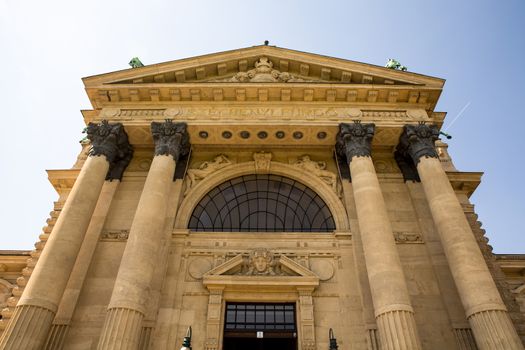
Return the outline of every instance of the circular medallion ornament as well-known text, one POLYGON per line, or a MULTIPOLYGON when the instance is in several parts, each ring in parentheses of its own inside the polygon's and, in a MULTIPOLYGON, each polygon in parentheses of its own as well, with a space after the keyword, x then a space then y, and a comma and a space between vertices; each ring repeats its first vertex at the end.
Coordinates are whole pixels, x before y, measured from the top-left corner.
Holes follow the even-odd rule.
POLYGON ((248 139, 250 137, 250 133, 247 131, 241 131, 240 134, 241 138, 246 139, 248 139))
POLYGON ((172 118, 182 113, 181 108, 169 108, 164 111, 164 116, 168 118, 172 118))
POLYGON ((325 139, 327 135, 327 133, 323 131, 317 133, 317 138, 320 139, 325 139))
POLYGON ((362 111, 358 108, 349 108, 348 107, 347 112, 350 117, 360 117, 362 115, 362 111))
POLYGON ((263 139, 267 138, 268 135, 266 131, 262 131, 258 132, 257 136, 261 139, 263 139))
POLYGON ((190 261, 188 268, 188 273, 192 278, 197 279, 202 279, 203 275, 207 272, 212 269, 212 263, 210 259, 202 258, 201 256, 190 261))
POLYGON ((275 134, 276 138, 281 139, 283 139, 285 136, 285 132, 283 131, 277 131, 275 134))
POLYGON ((303 137, 303 133, 300 131, 295 131, 293 134, 293 138, 296 139, 302 139, 303 137))
POLYGON ((230 139, 232 136, 232 132, 228 131, 224 131, 223 133, 222 131, 222 137, 226 139, 230 139))
POLYGON ((332 278, 334 274, 334 268, 332 263, 326 260, 311 260, 310 263, 310 269, 318 276, 321 281, 326 281, 332 278))
POLYGON ((138 167, 142 170, 147 170, 149 169, 151 164, 151 160, 149 159, 140 159, 139 162, 138 167))
POLYGON ((208 138, 209 135, 208 132, 204 131, 200 131, 199 133, 199 137, 203 138, 204 139, 208 138))

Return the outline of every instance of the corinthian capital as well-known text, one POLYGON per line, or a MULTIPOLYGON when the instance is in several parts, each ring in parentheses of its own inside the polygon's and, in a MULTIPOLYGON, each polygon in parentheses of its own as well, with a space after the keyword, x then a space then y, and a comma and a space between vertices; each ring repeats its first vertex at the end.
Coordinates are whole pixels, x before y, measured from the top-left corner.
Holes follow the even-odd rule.
POLYGON ((133 155, 133 148, 129 143, 127 135, 122 124, 120 123, 109 124, 107 120, 103 120, 100 124, 94 123, 89 123, 86 129, 87 137, 91 143, 90 156, 97 156, 104 155, 110 164, 110 167, 106 179, 108 180, 121 179, 123 173, 130 161, 133 155))
POLYGON ((349 164, 354 156, 361 157, 370 157, 371 153, 371 142, 374 136, 375 126, 373 123, 367 124, 362 124, 359 122, 352 123, 354 124, 344 123, 339 124, 340 130, 337 136, 336 149, 338 154, 342 156, 346 156, 347 161, 349 164))
POLYGON ((416 166, 422 157, 438 158, 438 156, 434 143, 439 137, 439 131, 437 125, 428 125, 421 123, 416 125, 405 125, 397 147, 397 152, 405 156, 409 156, 413 161, 416 166))
POLYGON ((178 161, 180 157, 188 154, 190 146, 186 123, 174 123, 168 119, 164 122, 151 122, 151 128, 152 134, 155 145, 155 155, 171 155, 175 161, 178 161))

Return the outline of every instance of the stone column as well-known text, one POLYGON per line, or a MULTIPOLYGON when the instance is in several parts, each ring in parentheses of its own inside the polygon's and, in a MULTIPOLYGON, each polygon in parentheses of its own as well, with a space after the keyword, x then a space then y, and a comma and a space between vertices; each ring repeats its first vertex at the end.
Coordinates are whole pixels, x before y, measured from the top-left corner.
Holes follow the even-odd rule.
POLYGON ((164 231, 169 195, 177 161, 179 157, 188 153, 189 149, 188 136, 185 123, 173 123, 169 120, 163 123, 153 122, 151 126, 153 138, 155 143, 155 153, 131 227, 130 232, 108 308, 108 311, 97 349, 137 349, 139 345, 140 335, 142 324, 146 311, 146 306, 150 287, 156 266, 160 263, 159 258, 164 231))
POLYGON ((0 341, 0 349, 42 349, 75 262, 93 213, 106 176, 110 179, 118 173, 122 173, 132 156, 132 149, 128 142, 127 137, 122 124, 110 124, 103 120, 102 124, 96 124, 90 123, 87 129, 88 136, 92 144, 90 155, 83 166, 38 262, 19 302, 16 307, 12 318, 0 341))
POLYGON ((376 320, 382 349, 421 349, 414 318, 414 312, 410 302, 409 294, 381 190, 371 157, 371 142, 375 128, 374 124, 349 124, 341 123, 336 147, 339 154, 346 157, 350 167, 354 197, 371 292, 376 320))
POLYGON ((412 159, 417 168, 436 228, 438 232, 456 285, 469 322, 478 346, 482 350, 524 349, 509 316, 477 243, 458 199, 438 158, 434 143, 438 138, 439 132, 437 126, 420 124, 418 125, 406 125, 398 147, 398 152, 412 159))

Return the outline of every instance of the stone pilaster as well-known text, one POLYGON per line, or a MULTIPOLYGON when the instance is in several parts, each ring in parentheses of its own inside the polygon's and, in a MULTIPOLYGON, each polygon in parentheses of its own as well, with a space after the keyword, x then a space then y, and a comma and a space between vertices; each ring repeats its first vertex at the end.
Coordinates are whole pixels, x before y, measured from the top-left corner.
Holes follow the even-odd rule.
POLYGON ((210 289, 210 293, 209 297, 207 314, 206 331, 206 337, 205 350, 218 350, 220 347, 219 342, 221 330, 221 312, 223 296, 223 288, 217 289, 210 289))
POLYGON ((92 144, 90 155, 83 166, 46 245, 41 255, 30 279, 16 308, 12 319, 0 340, 0 349, 41 349, 45 341, 82 243, 106 176, 112 178, 122 173, 132 155, 132 151, 122 124, 110 124, 105 121, 100 124, 90 123, 87 129, 88 137, 92 144), (118 167, 120 170, 113 175, 109 175, 110 169, 118 167))
POLYGON ((421 349, 414 319, 414 314, 411 304, 402 268, 381 190, 371 157, 371 143, 375 128, 374 124, 355 124, 341 124, 336 147, 337 151, 341 156, 345 156, 350 167, 354 197, 367 270, 379 335, 383 349, 421 349))
POLYGON ((177 160, 189 151, 188 136, 185 123, 173 123, 168 120, 163 123, 153 122, 151 126, 152 133, 155 144, 155 153, 135 215, 108 308, 108 312, 97 349, 135 349, 139 346, 141 327, 146 311, 146 306, 150 288, 156 267, 159 263, 159 252, 166 233, 164 225, 167 213, 170 185, 173 180, 177 160))
POLYGON ((436 228, 438 232, 464 308, 478 346, 481 350, 510 349, 524 349, 516 332, 479 248, 462 208, 442 166, 434 145, 439 133, 437 127, 432 125, 418 124, 420 125, 406 125, 397 150, 411 157, 417 168, 436 228))
POLYGON ((103 186, 83 242, 70 277, 68 282, 50 332, 47 339, 45 347, 46 350, 57 350, 63 348, 65 339, 87 274, 94 253, 111 204, 120 181, 106 181, 103 186))
POLYGON ((302 289, 298 288, 299 300, 300 321, 301 331, 301 350, 316 350, 314 316, 314 307, 312 295, 313 290, 309 289, 302 289))

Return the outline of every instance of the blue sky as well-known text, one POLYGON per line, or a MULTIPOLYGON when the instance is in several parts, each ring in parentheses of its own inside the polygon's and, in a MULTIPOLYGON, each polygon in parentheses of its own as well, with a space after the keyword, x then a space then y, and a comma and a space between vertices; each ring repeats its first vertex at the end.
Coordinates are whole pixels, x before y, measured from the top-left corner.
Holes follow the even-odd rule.
POLYGON ((357 1, 146 1, 28 1, 0 0, 0 62, 3 72, 0 82, 1 109, 4 131, 0 143, 0 181, 3 185, 0 214, 3 230, 0 239, 0 249, 32 249, 57 196, 47 179, 44 169, 65 169, 72 165, 80 149, 78 143, 83 125, 80 109, 90 109, 80 78, 126 68, 130 58, 137 56, 147 64, 261 44, 268 39, 272 45, 381 65, 390 57, 396 58, 412 71, 448 79, 437 110, 449 112, 444 129, 453 135, 449 150, 458 169, 464 171, 484 171, 483 182, 471 199, 497 253, 525 253, 522 223, 525 207, 523 136, 525 125, 522 108, 525 94, 522 84, 525 80, 525 1, 357 1), (451 123, 463 109, 461 116, 451 123))

